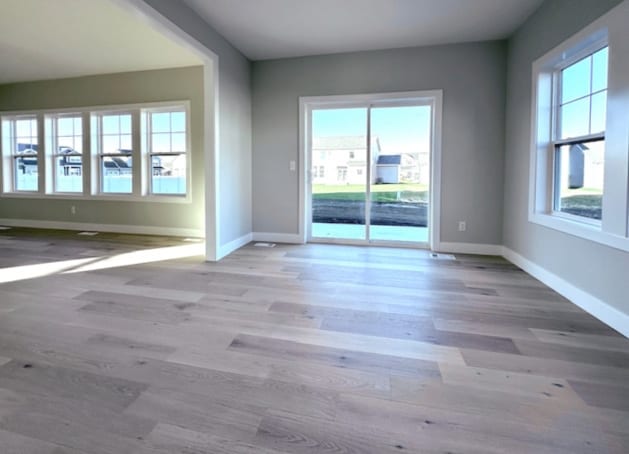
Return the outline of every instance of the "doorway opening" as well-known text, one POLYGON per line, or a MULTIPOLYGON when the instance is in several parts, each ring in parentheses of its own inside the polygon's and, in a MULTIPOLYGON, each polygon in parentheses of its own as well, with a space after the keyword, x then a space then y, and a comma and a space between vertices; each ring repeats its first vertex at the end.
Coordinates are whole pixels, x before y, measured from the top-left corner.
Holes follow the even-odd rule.
POLYGON ((431 247, 438 242, 439 160, 441 104, 441 92, 424 92, 306 98, 301 99, 302 127, 303 199, 303 232, 305 241, 310 241, 431 247))

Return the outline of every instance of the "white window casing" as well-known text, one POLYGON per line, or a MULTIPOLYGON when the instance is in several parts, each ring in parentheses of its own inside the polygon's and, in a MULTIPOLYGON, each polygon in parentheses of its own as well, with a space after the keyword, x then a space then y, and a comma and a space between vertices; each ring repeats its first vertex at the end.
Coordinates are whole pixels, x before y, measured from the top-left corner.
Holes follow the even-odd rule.
MULTIPOLYGON (((17 198, 41 198, 133 201, 169 203, 191 203, 191 172, 190 105, 189 101, 174 101, 153 103, 62 109, 51 109, 34 111, 0 112, 0 147, 1 151, 0 168, 0 197, 17 198), (150 190, 152 174, 151 152, 148 146, 151 140, 146 137, 151 133, 141 119, 151 112, 181 112, 185 117, 185 149, 171 154, 182 156, 179 165, 180 180, 177 185, 177 191, 167 191, 155 192, 150 190), (103 170, 101 166, 104 158, 102 151, 102 127, 101 120, 103 116, 125 114, 131 116, 131 167, 132 183, 130 192, 103 192, 103 170), (37 118, 37 190, 25 191, 16 189, 15 162, 16 138, 14 128, 14 121, 21 118, 37 118), (80 169, 82 181, 80 185, 74 185, 73 190, 65 191, 58 184, 56 172, 61 153, 59 149, 59 138, 57 132, 57 119, 75 117, 80 119, 81 137, 77 134, 76 141, 81 142, 80 169)), ((76 160, 79 153, 69 152, 76 160)))
POLYGON ((629 2, 624 2, 568 40, 546 54, 533 63, 531 141, 529 195, 529 221, 541 225, 588 240, 629 251, 629 30, 626 26, 629 21, 629 2), (605 138, 604 173, 604 189, 602 201, 602 220, 599 222, 584 218, 554 211, 554 163, 555 145, 563 143, 558 133, 557 103, 559 98, 558 74, 562 69, 608 45, 607 121, 604 133, 590 131, 582 137, 572 138, 563 142, 586 141, 605 138))

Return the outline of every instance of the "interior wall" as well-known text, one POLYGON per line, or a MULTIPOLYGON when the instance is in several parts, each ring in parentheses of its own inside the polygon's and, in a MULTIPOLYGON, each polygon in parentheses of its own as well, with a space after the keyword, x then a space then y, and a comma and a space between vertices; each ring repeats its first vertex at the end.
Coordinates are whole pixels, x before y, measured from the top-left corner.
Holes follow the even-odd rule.
POLYGON ((202 236, 204 223, 203 126, 203 67, 191 67, 157 70, 0 85, 0 111, 75 108, 151 102, 190 100, 191 174, 191 203, 164 203, 133 201, 111 201, 80 199, 60 199, 51 197, 31 198, 0 197, 0 218, 35 221, 87 223, 139 226, 149 226, 157 228, 194 230, 202 236), (76 214, 71 214, 71 206, 76 206, 76 214))
POLYGON ((529 159, 530 153, 531 126, 532 62, 536 60, 618 4, 621 0, 576 1, 572 0, 547 0, 542 6, 517 32, 509 41, 505 162, 504 237, 505 246, 537 265, 624 313, 629 315, 629 281, 626 274, 629 269, 629 253, 528 222, 529 159))
POLYGON ((443 111, 441 241, 486 244, 502 244, 503 167, 506 45, 503 41, 363 52, 253 62, 253 228, 254 232, 285 234, 297 234, 299 223, 298 172, 289 170, 289 161, 298 159, 298 100, 300 96, 316 96, 442 89, 444 97, 443 111), (458 220, 467 220, 467 232, 458 232, 458 220))
POLYGON ((219 168, 216 170, 219 178, 219 187, 217 212, 219 213, 218 244, 222 246, 250 234, 252 230, 252 214, 251 97, 251 64, 245 57, 183 2, 168 0, 142 0, 147 4, 169 20, 201 44, 218 55, 219 76, 218 107, 219 168))

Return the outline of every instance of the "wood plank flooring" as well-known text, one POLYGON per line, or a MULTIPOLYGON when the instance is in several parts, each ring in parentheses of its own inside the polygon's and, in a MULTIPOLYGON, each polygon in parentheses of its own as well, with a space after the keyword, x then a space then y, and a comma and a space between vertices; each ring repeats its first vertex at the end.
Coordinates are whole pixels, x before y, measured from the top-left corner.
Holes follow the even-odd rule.
POLYGON ((453 260, 431 258, 428 251, 324 245, 262 247, 246 246, 218 263, 204 263, 199 245, 174 238, 104 234, 88 237, 62 231, 13 229, 0 231, 0 454, 403 453, 629 453, 629 341, 501 258, 460 256, 453 260))

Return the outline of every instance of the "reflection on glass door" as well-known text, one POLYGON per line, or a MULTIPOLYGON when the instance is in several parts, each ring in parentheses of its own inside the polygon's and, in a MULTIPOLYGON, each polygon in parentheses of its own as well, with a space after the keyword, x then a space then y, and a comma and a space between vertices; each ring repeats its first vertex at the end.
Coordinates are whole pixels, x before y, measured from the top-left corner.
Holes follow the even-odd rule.
POLYGON ((333 239, 366 240, 366 199, 368 167, 367 162, 367 108, 344 108, 342 109, 320 109, 312 111, 311 183, 312 203, 312 237, 333 239))
POLYGON ((369 239, 387 241, 428 242, 428 213, 430 169, 431 128, 432 108, 428 105, 420 106, 376 107, 370 108, 370 134, 377 139, 378 146, 372 148, 373 163, 370 196, 369 239))

